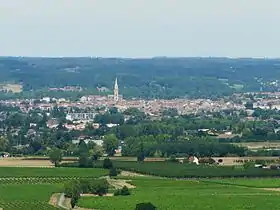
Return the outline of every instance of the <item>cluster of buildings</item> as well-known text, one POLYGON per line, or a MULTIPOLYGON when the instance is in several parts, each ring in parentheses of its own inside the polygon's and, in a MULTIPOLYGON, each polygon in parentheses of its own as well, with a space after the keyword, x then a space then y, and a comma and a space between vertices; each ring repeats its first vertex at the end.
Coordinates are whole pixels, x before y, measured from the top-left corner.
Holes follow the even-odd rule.
POLYGON ((106 109, 106 108, 115 107, 122 111, 126 110, 128 108, 136 108, 152 116, 158 116, 165 110, 170 108, 177 109, 179 114, 183 114, 194 113, 205 111, 216 111, 228 109, 243 109, 245 106, 232 102, 227 102, 223 99, 218 100, 214 101, 209 99, 172 99, 174 100, 156 99, 152 100, 136 99, 127 100, 119 93, 118 82, 116 78, 114 88, 114 94, 106 96, 94 95, 82 96, 79 101, 70 101, 63 98, 55 98, 45 97, 40 100, 29 99, 21 100, 22 99, 0 101, 0 103, 11 106, 19 107, 22 111, 27 112, 33 109, 38 109, 46 111, 50 111, 54 106, 62 107, 67 109, 69 113, 67 116, 67 120, 90 120, 94 119, 96 112, 89 111, 76 113, 77 112, 72 113, 72 108, 77 108, 80 110, 93 110, 97 108, 101 108, 106 109))
MULTIPOLYGON (((116 107, 119 111, 123 111, 129 108, 136 108, 151 116, 160 116, 163 111, 167 109, 176 109, 179 114, 185 114, 205 112, 207 111, 214 112, 231 109, 236 110, 240 110, 245 109, 245 103, 239 103, 234 100, 226 100, 222 98, 218 100, 202 99, 172 99, 174 100, 156 99, 152 100, 136 99, 126 100, 119 92, 118 82, 116 78, 114 88, 114 94, 106 96, 94 95, 82 96, 79 101, 72 101, 62 98, 55 98, 45 97, 40 100, 28 99, 5 100, 0 102, 2 104, 18 107, 24 112, 27 112, 34 109, 39 109, 48 112, 56 106, 58 107, 62 107, 67 110, 67 120, 72 121, 82 120, 85 121, 92 121, 97 113, 99 113, 111 107, 116 107), (82 111, 72 111, 77 109, 82 111)), ((280 109, 280 103, 279 101, 280 93, 266 93, 266 98, 256 96, 254 99, 254 108, 260 108, 264 109, 271 108, 280 109)), ((241 98, 245 95, 235 95, 235 97, 241 98)))

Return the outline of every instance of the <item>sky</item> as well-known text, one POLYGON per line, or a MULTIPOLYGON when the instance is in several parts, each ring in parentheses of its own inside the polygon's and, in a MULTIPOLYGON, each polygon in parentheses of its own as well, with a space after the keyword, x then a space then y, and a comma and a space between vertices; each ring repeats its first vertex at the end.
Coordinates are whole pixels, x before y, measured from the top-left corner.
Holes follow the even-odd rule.
POLYGON ((184 57, 210 56, 217 57, 280 57, 280 0, 274 0, 137 0, 0 0, 0 56, 76 56, 121 57, 148 57, 161 56, 184 57))

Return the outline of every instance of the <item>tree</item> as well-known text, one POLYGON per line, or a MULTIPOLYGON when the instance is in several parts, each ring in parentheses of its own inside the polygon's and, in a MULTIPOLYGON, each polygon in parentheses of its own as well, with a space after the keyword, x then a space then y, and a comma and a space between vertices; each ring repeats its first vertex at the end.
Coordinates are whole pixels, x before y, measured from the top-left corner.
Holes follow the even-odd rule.
POLYGON ((88 167, 89 165, 89 151, 86 143, 82 140, 81 140, 79 144, 79 166, 82 167, 88 167))
POLYGON ((8 139, 6 137, 2 136, 0 138, 0 151, 6 151, 8 146, 8 139))
POLYGON ((156 205, 155 207, 152 203, 148 202, 150 203, 138 203, 136 206, 135 210, 156 210, 156 205))
POLYGON ((99 159, 101 157, 102 157, 103 153, 103 149, 102 146, 98 145, 97 145, 92 149, 90 151, 90 156, 91 156, 93 161, 95 161, 99 159))
POLYGON ((141 141, 140 148, 140 150, 137 156, 137 161, 144 161, 145 158, 144 149, 143 141, 141 141))
POLYGON ((112 162, 109 158, 105 158, 103 162, 103 168, 108 169, 112 168, 113 166, 112 162))
POLYGON ((105 135, 104 138, 103 143, 103 147, 105 151, 109 156, 113 156, 115 153, 116 148, 117 150, 118 144, 118 140, 115 134, 107 134, 109 135, 105 135))
POLYGON ((246 102, 245 107, 247 109, 253 109, 253 102, 246 102))
POLYGON ((112 167, 111 166, 109 173, 109 175, 110 177, 117 176, 118 173, 117 172, 116 168, 112 167))
POLYGON ((62 154, 61 150, 57 149, 55 149, 51 151, 49 157, 50 161, 55 165, 56 168, 62 160, 62 154))

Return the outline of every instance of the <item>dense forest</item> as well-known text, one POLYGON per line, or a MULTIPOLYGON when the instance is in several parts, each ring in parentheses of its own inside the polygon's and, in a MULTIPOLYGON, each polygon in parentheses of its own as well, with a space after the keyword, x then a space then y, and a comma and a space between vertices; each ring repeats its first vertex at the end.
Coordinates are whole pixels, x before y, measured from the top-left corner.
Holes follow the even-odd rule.
POLYGON ((231 94, 235 92, 260 91, 277 91, 280 77, 280 60, 274 59, 252 59, 206 58, 168 58, 162 57, 147 59, 100 58, 82 57, 84 58, 38 58, 16 57, 0 57, 0 82, 11 82, 23 84, 24 92, 43 90, 50 87, 76 86, 80 86, 87 89, 88 92, 96 90, 96 87, 105 87, 112 89, 115 76, 118 77, 120 90, 124 97, 161 98, 192 97, 218 97, 231 94))

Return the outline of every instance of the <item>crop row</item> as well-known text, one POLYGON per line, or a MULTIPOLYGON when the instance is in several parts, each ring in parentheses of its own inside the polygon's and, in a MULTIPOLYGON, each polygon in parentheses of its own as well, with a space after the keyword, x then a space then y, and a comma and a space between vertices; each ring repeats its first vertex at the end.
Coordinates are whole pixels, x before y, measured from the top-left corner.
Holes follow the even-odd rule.
MULTIPOLYGON (((10 177, 8 178, 0 178, 0 184, 36 184, 51 183, 49 184, 55 183, 59 183, 70 180, 77 180, 81 179, 81 177, 33 177, 27 178, 23 177, 17 178, 19 177, 10 177)), ((84 179, 89 179, 92 177, 82 177, 83 180, 84 179)))
POLYGON ((63 177, 90 177, 94 178, 106 175, 108 174, 108 170, 103 169, 89 168, 34 168, 36 167, 28 168, 8 167, 0 167, 0 178, 11 177, 63 177))

